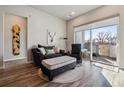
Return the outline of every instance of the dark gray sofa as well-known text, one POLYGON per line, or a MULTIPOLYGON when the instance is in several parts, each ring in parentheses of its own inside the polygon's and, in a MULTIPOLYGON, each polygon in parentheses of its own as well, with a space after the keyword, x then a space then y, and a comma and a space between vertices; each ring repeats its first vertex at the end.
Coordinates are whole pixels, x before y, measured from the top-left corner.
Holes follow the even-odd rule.
POLYGON ((56 57, 63 56, 63 53, 60 53, 48 54, 43 55, 41 51, 37 48, 33 48, 32 51, 33 56, 33 60, 34 64, 38 66, 39 67, 41 67, 41 64, 42 60, 56 57))
POLYGON ((52 58, 61 56, 65 55, 65 50, 61 50, 60 48, 60 53, 48 54, 43 55, 41 51, 38 49, 39 48, 49 49, 52 49, 56 46, 45 46, 38 44, 38 47, 37 45, 38 48, 34 48, 32 48, 33 61, 35 65, 38 65, 36 66, 41 67, 41 64, 42 60, 52 58))

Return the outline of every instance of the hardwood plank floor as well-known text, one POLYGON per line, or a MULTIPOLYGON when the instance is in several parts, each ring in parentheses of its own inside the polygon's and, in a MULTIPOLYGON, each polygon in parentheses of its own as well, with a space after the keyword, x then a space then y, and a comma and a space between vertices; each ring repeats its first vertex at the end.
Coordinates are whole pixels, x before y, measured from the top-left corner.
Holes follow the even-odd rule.
POLYGON ((66 84, 62 84, 49 82, 42 80, 38 75, 38 68, 32 64, 28 63, 21 65, 19 65, 17 66, 4 69, 1 69, 0 72, 0 86, 3 87, 111 87, 110 83, 107 80, 102 74, 101 71, 102 69, 90 64, 89 62, 83 62, 82 66, 84 67, 83 71, 81 72, 85 74, 84 75, 81 80, 74 82, 66 84))

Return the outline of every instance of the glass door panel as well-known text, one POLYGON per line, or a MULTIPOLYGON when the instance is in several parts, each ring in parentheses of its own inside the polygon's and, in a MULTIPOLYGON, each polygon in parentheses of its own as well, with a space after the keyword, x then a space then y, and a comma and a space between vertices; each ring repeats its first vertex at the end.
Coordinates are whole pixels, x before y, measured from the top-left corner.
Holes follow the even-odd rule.
POLYGON ((82 50, 83 58, 89 60, 90 60, 90 55, 91 47, 90 49, 91 39, 90 34, 90 30, 84 30, 82 34, 83 34, 84 37, 82 50))
POLYGON ((95 61, 104 63, 112 65, 116 65, 117 53, 116 54, 117 46, 116 48, 117 42, 116 43, 117 39, 117 25, 113 25, 111 26, 101 27, 93 29, 92 30, 92 57, 94 61, 95 59, 95 61))

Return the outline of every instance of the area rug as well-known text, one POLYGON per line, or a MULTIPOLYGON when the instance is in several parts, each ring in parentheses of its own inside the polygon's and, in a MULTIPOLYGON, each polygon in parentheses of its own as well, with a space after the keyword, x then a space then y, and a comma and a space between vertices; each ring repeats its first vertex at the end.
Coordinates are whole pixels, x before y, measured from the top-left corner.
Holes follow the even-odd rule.
MULTIPOLYGON (((71 83, 77 81, 81 79, 83 75, 83 66, 79 66, 81 67, 76 67, 76 68, 65 72, 53 78, 54 79, 50 82, 57 83, 71 83)), ((46 81, 49 81, 47 76, 43 74, 44 73, 40 70, 42 69, 38 69, 38 74, 40 77, 42 79, 46 81)))

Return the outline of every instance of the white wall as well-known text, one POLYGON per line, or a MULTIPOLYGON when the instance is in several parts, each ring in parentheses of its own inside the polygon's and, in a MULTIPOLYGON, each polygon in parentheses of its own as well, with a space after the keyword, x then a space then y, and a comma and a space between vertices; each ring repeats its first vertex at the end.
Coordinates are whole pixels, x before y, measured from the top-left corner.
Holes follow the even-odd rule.
POLYGON ((19 59, 21 58, 25 58, 27 57, 26 53, 27 55, 27 47, 26 43, 27 39, 27 34, 26 36, 27 32, 27 19, 24 17, 22 17, 10 14, 6 14, 4 17, 4 61, 11 60, 19 59), (13 37, 12 33, 12 29, 13 25, 17 25, 16 24, 20 26, 21 30, 20 35, 20 54, 18 55, 13 55, 12 40, 12 35, 13 37))
POLYGON ((73 43, 74 37, 74 32, 73 30, 74 26, 78 26, 79 25, 88 23, 99 20, 103 19, 119 14, 120 16, 120 22, 119 29, 118 33, 119 31, 118 36, 120 38, 118 38, 120 42, 119 43, 119 48, 117 48, 121 50, 118 50, 118 54, 119 58, 118 57, 119 62, 119 66, 122 67, 124 67, 124 51, 123 53, 124 49, 124 44, 123 39, 124 41, 124 35, 123 37, 124 33, 124 13, 123 9, 124 11, 124 6, 119 6, 115 5, 117 6, 104 6, 95 10, 91 11, 84 15, 78 17, 74 19, 67 22, 67 35, 68 39, 67 44, 67 49, 70 50, 71 48, 71 44, 73 43))
POLYGON ((9 13, 13 13, 11 14, 18 15, 23 17, 27 17, 28 19, 28 31, 27 35, 28 33, 27 39, 28 55, 29 55, 28 59, 31 60, 32 56, 31 58, 31 53, 30 49, 35 45, 40 44, 45 45, 47 44, 47 40, 46 36, 47 36, 46 32, 48 28, 48 31, 53 31, 57 33, 56 38, 56 46, 61 48, 64 49, 66 48, 65 41, 60 39, 60 37, 66 37, 66 22, 63 20, 54 16, 50 15, 46 13, 33 8, 29 6, 0 6, 0 13, 2 13, 3 11, 4 14, 9 13))

